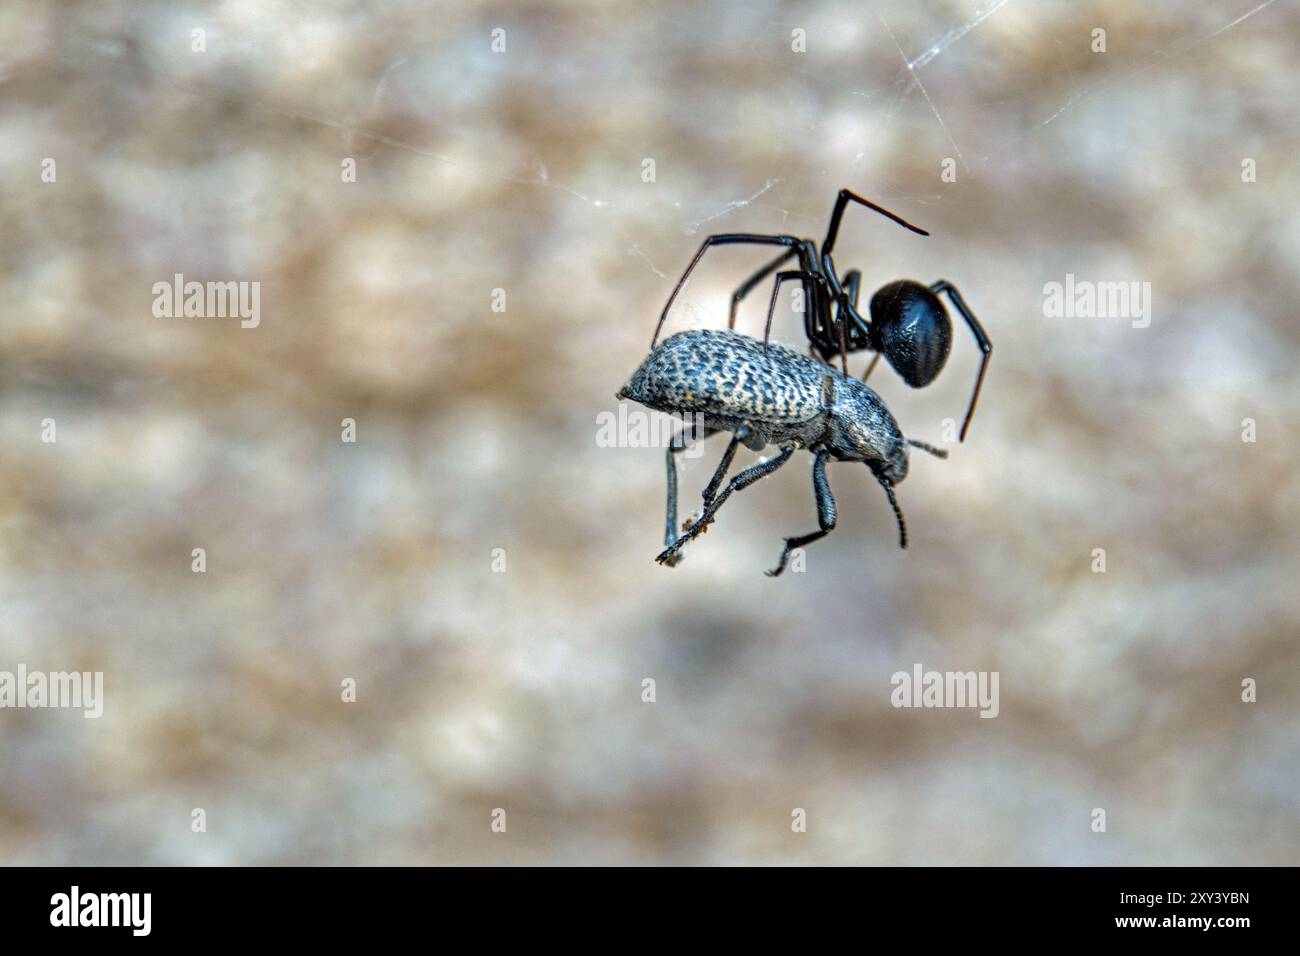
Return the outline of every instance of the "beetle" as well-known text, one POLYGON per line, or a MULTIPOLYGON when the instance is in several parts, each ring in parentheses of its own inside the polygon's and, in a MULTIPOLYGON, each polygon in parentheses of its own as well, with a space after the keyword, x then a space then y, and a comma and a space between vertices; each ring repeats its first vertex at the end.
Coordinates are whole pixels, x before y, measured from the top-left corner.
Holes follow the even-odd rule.
POLYGON ((798 280, 803 285, 805 330, 812 352, 829 361, 838 353, 846 377, 848 353, 867 349, 876 353, 862 378, 865 383, 882 354, 907 384, 915 389, 930 384, 944 368, 951 348, 952 323, 939 296, 945 293, 967 324, 983 354, 975 386, 959 437, 965 440, 993 349, 987 334, 954 285, 943 279, 929 286, 913 280, 898 280, 882 286, 871 298, 868 321, 857 310, 862 273, 851 269, 841 282, 831 256, 847 205, 855 202, 924 237, 931 233, 849 190, 841 188, 834 206, 826 236, 819 250, 815 241, 794 236, 741 233, 712 235, 706 238, 676 285, 661 314, 650 346, 653 351, 671 306, 706 251, 714 245, 751 244, 787 247, 779 256, 744 282, 732 295, 728 327, 734 330, 740 302, 759 284, 776 271, 763 340, 766 347, 782 282, 798 280), (790 258, 798 258, 799 269, 776 272, 790 258))
POLYGON ((675 567, 685 545, 706 530, 728 497, 784 466, 796 450, 807 449, 814 455, 813 482, 820 530, 786 539, 778 564, 766 574, 774 577, 783 573, 792 551, 827 536, 836 526, 837 508, 825 473, 830 460, 864 463, 884 489, 898 523, 900 547, 907 548, 907 528, 893 488, 907 476, 909 445, 946 459, 946 451, 906 437, 878 394, 855 378, 844 375, 822 361, 778 344, 760 341, 732 330, 695 330, 677 333, 655 347, 616 395, 657 410, 692 415, 692 422, 673 438, 666 451, 667 487, 665 548, 655 560, 675 567), (728 431, 733 436, 704 494, 704 510, 677 534, 677 478, 675 457, 691 441, 728 431), (722 485, 740 443, 757 452, 772 443, 780 448, 778 456, 757 462, 722 485))

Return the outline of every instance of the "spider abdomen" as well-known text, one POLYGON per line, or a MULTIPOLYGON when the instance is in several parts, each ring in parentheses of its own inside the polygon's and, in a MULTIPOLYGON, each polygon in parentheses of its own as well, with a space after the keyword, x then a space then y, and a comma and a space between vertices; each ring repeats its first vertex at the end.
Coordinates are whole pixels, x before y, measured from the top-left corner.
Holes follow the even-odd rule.
POLYGON ((935 293, 925 286, 912 280, 899 280, 881 287, 871 299, 870 308, 872 324, 873 347, 884 355, 898 374, 912 387, 923 387, 935 379, 945 366, 951 347, 951 322, 943 305, 935 293))

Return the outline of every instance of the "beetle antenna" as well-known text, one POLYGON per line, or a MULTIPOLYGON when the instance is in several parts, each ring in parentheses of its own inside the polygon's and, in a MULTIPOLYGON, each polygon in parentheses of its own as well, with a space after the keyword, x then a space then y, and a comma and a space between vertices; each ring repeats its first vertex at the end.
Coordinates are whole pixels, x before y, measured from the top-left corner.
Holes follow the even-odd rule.
POLYGON ((942 449, 921 441, 910 438, 904 438, 907 444, 921 449, 928 452, 936 457, 943 459, 948 459, 949 453, 946 449, 942 449))
POLYGON ((908 541, 907 530, 904 516, 900 508, 893 489, 893 483, 886 480, 882 479, 880 481, 886 492, 890 504, 896 516, 900 534, 900 549, 906 549, 908 541))

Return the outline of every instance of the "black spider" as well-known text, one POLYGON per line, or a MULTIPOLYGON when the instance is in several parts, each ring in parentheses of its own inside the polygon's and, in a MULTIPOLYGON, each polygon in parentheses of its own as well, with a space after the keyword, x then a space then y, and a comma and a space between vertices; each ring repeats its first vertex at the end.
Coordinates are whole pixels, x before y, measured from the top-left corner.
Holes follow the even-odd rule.
POLYGON ((792 236, 741 233, 713 235, 705 239, 666 303, 651 343, 653 350, 669 310, 694 268, 710 246, 732 244, 777 245, 787 247, 781 255, 743 283, 732 296, 729 327, 734 329, 739 301, 792 257, 799 260, 799 269, 777 272, 765 328, 764 345, 768 340, 781 282, 798 279, 804 287, 804 317, 806 333, 813 351, 828 363, 835 354, 840 354, 843 372, 847 377, 847 353, 868 350, 877 353, 864 374, 865 382, 882 353, 900 376, 913 388, 929 385, 944 367, 951 348, 951 321, 938 294, 946 293, 973 333, 984 355, 960 437, 963 442, 977 401, 992 350, 991 342, 955 286, 943 279, 930 286, 911 280, 898 280, 882 286, 870 299, 870 322, 857 312, 861 272, 851 269, 840 282, 831 255, 847 203, 851 200, 879 213, 917 234, 927 237, 930 233, 844 188, 838 195, 826 236, 819 251, 815 241, 792 236))

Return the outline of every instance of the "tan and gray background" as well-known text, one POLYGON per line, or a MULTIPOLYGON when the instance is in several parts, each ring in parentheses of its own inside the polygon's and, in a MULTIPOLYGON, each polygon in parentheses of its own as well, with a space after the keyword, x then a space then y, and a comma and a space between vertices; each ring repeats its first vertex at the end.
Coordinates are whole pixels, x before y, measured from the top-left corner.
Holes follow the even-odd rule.
MULTIPOLYGON (((9 2, 0 14, 0 669, 104 671, 105 714, 0 709, 0 862, 9 863, 273 864, 1295 864, 1300 857, 1300 482, 1298 119, 1300 13, 1293 2, 775 2, 673 3, 9 2), (840 528, 808 551, 806 572, 766 579, 783 537, 815 528, 808 455, 735 498, 675 571, 658 567, 665 482, 660 449, 597 447, 597 418, 642 356, 671 285, 709 232, 746 230, 820 236, 839 187, 850 186, 934 232, 923 240, 861 210, 850 211, 836 251, 841 269, 861 267, 867 292, 896 277, 954 281, 990 330, 996 353, 968 441, 945 462, 919 456, 899 492, 913 535, 904 554, 880 490, 859 467, 831 467, 840 528), (1000 672, 1000 714, 891 708, 889 675, 914 666, 1000 672), (151 287, 179 272, 192 280, 261 282, 261 323, 153 316, 151 287), (1151 282, 1153 321, 1045 317, 1043 287, 1070 274, 1082 280, 1151 282), (791 832, 792 809, 807 810, 807 833, 791 832), (1258 681, 1258 702, 1241 702, 1243 679, 1258 681)), ((978 352, 960 325, 949 367, 932 387, 913 392, 882 364, 872 380, 909 434, 932 441, 965 410, 978 352)), ((725 326, 728 293, 765 255, 736 248, 710 252, 672 316, 673 329, 725 326)), ((723 445, 683 467, 683 515, 692 509, 723 445)), ((802 329, 785 300, 776 335, 799 345, 802 329)), ((744 327, 760 328, 766 288, 745 306, 744 327)))

